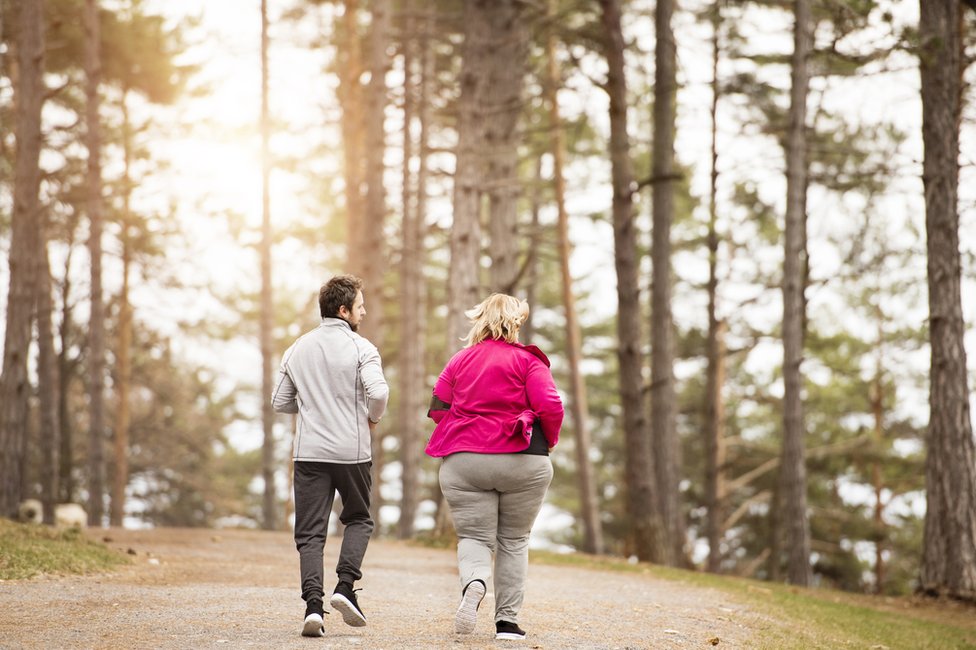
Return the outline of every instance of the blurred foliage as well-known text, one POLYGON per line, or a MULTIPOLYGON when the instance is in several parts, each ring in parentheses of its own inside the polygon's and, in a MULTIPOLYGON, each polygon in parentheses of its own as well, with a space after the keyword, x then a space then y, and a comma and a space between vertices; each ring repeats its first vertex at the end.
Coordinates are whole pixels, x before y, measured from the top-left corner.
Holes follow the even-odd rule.
MULTIPOLYGON (((810 261, 805 359, 808 484, 815 572, 820 584, 855 591, 876 591, 874 556, 879 544, 884 554, 884 594, 910 593, 916 573, 923 526, 914 504, 923 498, 923 421, 902 406, 924 389, 926 377, 905 360, 925 347, 926 328, 912 310, 925 299, 920 226, 909 218, 897 223, 886 205, 893 180, 904 173, 906 134, 886 122, 855 117, 827 97, 835 80, 851 80, 913 46, 911 29, 899 34, 886 2, 815 2, 817 48, 811 63, 817 82, 808 120, 810 191, 825 199, 811 221, 839 206, 836 232, 825 233, 810 254, 830 251, 830 264, 810 261), (880 524, 875 514, 877 489, 885 509, 880 524)), ((197 357, 236 345, 256 347, 259 298, 247 282, 219 291, 207 279, 183 274, 193 250, 178 213, 217 223, 255 265, 255 229, 242 214, 183 203, 177 188, 167 204, 129 214, 138 290, 160 299, 152 311, 136 312, 133 352, 130 515, 148 524, 185 526, 252 525, 260 518, 260 451, 235 448, 235 435, 256 429, 259 376, 227 377, 197 357), (218 308, 173 310, 164 298, 175 291, 188 303, 212 301, 218 308)), ((786 20, 790 2, 717 2, 695 18, 705 24, 721 8, 721 110, 739 139, 758 153, 744 168, 726 168, 720 151, 720 315, 728 326, 725 387, 726 479, 736 481, 725 506, 738 517, 722 541, 723 572, 771 579, 780 559, 772 557, 781 421, 777 318, 781 257, 780 201, 767 177, 781 171, 788 96, 784 79, 790 57, 753 39, 752 9, 786 20)), ((532 293, 532 340, 551 357, 557 386, 568 386, 549 149, 550 119, 542 98, 547 27, 557 29, 566 114, 567 177, 574 196, 605 195, 606 133, 591 107, 602 101, 602 39, 596 3, 560 0, 556 25, 546 25, 536 5, 527 3, 534 34, 521 123, 519 262, 527 267, 520 293, 532 293)), ((51 91, 45 125, 45 172, 41 192, 52 250, 66 384, 78 499, 84 494, 87 446, 85 240, 81 0, 47 0, 47 79, 51 91)), ((191 44, 195 19, 175 22, 149 12, 147 1, 131 0, 102 10, 103 116, 106 157, 118 164, 124 132, 122 97, 142 108, 132 123, 135 188, 168 170, 153 145, 171 136, 154 108, 178 110, 182 97, 207 94, 181 56, 191 44)), ((339 134, 336 106, 322 106, 316 125, 274 125, 303 144, 300 153, 279 154, 275 168, 296 180, 303 212, 275 230, 275 245, 313 259, 305 292, 274 292, 274 348, 277 353, 318 321, 315 294, 320 281, 343 265, 347 225, 339 134)), ((697 163, 679 149, 674 248, 678 430, 682 441, 682 496, 694 557, 700 556, 704 525, 705 289, 699 264, 705 257, 706 199, 692 183, 697 163)), ((450 220, 432 201, 449 199, 462 13, 457 0, 431 1, 429 124, 425 347, 428 390, 457 344, 444 336, 450 220)), ((615 301, 614 288, 577 279, 574 289, 583 328, 583 358, 593 444, 590 450, 607 548, 612 555, 629 556, 615 322, 603 307, 615 301)), ((333 41, 343 34, 336 1, 294 0, 284 6, 280 28, 293 27, 322 72, 308 84, 332 83, 338 70, 333 41)), ((0 0, 3 52, 0 70, 0 238, 8 235, 13 152, 10 47, 16 37, 12 0, 0 0)), ((651 57, 638 37, 628 49, 635 176, 646 181, 650 169, 651 57)), ((552 457, 556 472, 548 503, 574 516, 580 506, 572 424, 570 417, 552 457)), ((388 325, 399 322, 399 205, 392 198, 386 234, 391 263, 383 284, 370 299, 382 303, 388 325)), ((118 172, 106 175, 106 250, 117 255, 125 190, 118 172)), ((395 385, 401 343, 397 327, 388 327, 382 353, 390 384, 395 385)), ((570 215, 588 233, 611 229, 609 209, 570 215)), ((286 481, 291 419, 277 422, 279 479, 286 481)), ((422 459, 422 497, 431 506, 437 494, 437 461, 422 459)), ((641 190, 636 208, 643 255, 650 240, 649 193, 641 190)), ((394 391, 384 461, 396 462, 395 423, 406 416, 394 391)), ((584 531, 575 521, 549 541, 579 547, 584 531)), ((41 450, 31 447, 28 493, 37 494, 41 450)), ((117 295, 110 295, 108 330, 114 342, 119 309, 117 295)), ((628 21, 648 20, 645 5, 624 2, 628 21)), ((389 138, 388 177, 395 177, 399 135, 389 138)), ((392 86, 388 114, 398 114, 403 89, 392 86)), ((392 57, 399 57, 406 32, 395 30, 392 57)), ((650 276, 641 277, 646 302, 650 276)))

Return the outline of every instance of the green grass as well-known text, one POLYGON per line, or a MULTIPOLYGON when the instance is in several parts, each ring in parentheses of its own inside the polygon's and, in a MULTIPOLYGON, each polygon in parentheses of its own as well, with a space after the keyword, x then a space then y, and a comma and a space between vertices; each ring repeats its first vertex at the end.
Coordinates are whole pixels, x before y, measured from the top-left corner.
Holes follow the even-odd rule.
POLYGON ((77 528, 59 529, 38 525, 16 523, 0 517, 0 580, 26 579, 42 574, 81 574, 103 572, 121 564, 129 563, 129 559, 124 555, 88 539, 77 528))
POLYGON ((976 649, 976 607, 949 602, 910 598, 875 597, 823 589, 803 589, 785 585, 655 566, 643 563, 631 564, 622 560, 574 554, 565 555, 543 552, 532 552, 533 561, 549 564, 571 565, 585 568, 631 572, 723 591, 755 613, 762 621, 748 647, 781 650, 820 648, 842 648, 906 650, 923 650, 976 649))

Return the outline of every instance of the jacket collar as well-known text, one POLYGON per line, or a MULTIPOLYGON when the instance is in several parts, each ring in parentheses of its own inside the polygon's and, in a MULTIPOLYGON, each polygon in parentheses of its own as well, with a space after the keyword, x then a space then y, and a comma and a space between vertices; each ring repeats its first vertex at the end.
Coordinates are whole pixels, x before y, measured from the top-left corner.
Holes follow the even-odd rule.
POLYGON ((339 318, 331 317, 323 317, 321 320, 321 325, 324 326, 345 328, 351 331, 351 327, 347 321, 343 319, 339 318))
POLYGON ((492 341, 522 349, 539 358, 547 367, 551 367, 550 361, 546 355, 536 345, 526 345, 519 342, 509 343, 500 339, 488 339, 484 342, 492 341))
POLYGON ((515 343, 514 345, 523 349, 527 351, 532 354, 538 358, 544 363, 546 367, 550 367, 550 361, 545 353, 541 351, 541 349, 534 345, 526 345, 519 343, 515 343))

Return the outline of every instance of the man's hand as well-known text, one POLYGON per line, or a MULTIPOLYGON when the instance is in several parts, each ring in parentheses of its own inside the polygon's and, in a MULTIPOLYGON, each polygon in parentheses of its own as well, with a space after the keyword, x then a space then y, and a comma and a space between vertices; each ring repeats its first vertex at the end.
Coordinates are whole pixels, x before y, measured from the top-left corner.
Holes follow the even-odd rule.
POLYGON ((375 430, 378 425, 378 422, 374 422, 368 418, 367 419, 370 432, 376 431, 375 430))

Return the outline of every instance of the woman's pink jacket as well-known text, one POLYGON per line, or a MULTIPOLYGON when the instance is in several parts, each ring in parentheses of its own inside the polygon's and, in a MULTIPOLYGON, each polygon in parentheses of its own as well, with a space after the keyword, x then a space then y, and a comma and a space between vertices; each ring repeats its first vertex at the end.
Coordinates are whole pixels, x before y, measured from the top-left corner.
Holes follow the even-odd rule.
POLYGON ((536 347, 496 340, 488 340, 463 349, 452 357, 442 372, 434 388, 431 409, 428 414, 436 424, 425 451, 431 457, 442 457, 458 452, 495 453, 514 453, 527 449, 531 437, 533 421, 538 419, 549 449, 557 445, 564 409, 550 371, 548 358, 536 347))

